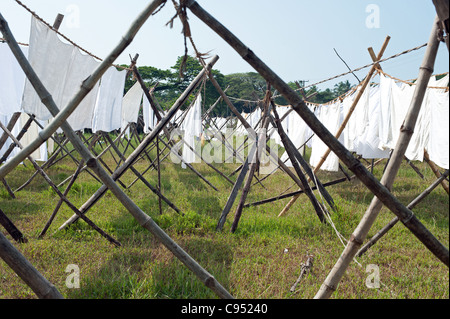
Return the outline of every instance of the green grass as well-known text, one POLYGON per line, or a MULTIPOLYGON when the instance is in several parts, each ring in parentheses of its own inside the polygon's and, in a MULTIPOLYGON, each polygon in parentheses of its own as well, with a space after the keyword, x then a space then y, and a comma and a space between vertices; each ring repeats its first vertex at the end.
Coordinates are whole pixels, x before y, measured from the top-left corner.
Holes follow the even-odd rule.
MULTIPOLYGON (((302 195, 287 215, 281 218, 276 217, 290 199, 244 209, 237 231, 229 233, 239 195, 221 233, 215 230, 220 215, 233 186, 204 163, 193 166, 220 190, 215 191, 188 169, 184 170, 167 160, 161 165, 162 191, 185 215, 179 215, 163 202, 160 215, 158 198, 139 180, 126 192, 141 209, 155 220, 160 227, 237 298, 253 298, 282 299, 313 298, 344 248, 330 224, 320 223, 307 197, 302 195), (298 277, 308 254, 314 255, 314 265, 311 273, 304 277, 293 294, 289 290, 298 277)), ((64 231, 57 231, 59 226, 74 214, 63 204, 45 237, 36 239, 58 202, 58 197, 39 175, 24 189, 16 194, 17 199, 11 199, 2 185, 0 189, 0 207, 28 239, 28 244, 13 243, 34 266, 68 298, 216 298, 215 294, 204 285, 150 233, 141 227, 115 197, 109 191, 87 214, 97 225, 121 242, 122 247, 116 248, 81 220, 64 231), (80 289, 67 289, 65 282, 68 275, 65 271, 68 264, 77 264, 80 270, 80 289)), ((349 267, 332 298, 401 298, 432 299, 449 298, 449 270, 435 257, 402 225, 398 224, 379 242, 349 267), (379 266, 382 285, 379 289, 366 288, 366 267, 369 263, 379 266)), ((344 238, 349 238, 374 196, 358 180, 328 187, 338 209, 330 214, 336 228, 344 238)), ((449 236, 449 196, 439 186, 413 211, 423 224, 448 248, 449 236)), ((425 163, 415 163, 426 177, 423 181, 405 162, 399 173, 392 192, 406 205, 436 179, 425 163)), ((0 298, 36 298, 35 294, 4 262, 0 260, 0 298)), ((294 184, 287 175, 278 172, 262 182, 267 190, 256 184, 252 187, 246 202, 251 202, 275 196, 294 184)), ((67 196, 78 207, 82 206, 101 185, 84 171, 67 196)), ((46 171, 55 183, 60 183, 75 171, 75 165, 67 158, 46 171)), ((13 190, 22 185, 34 171, 26 161, 27 167, 20 166, 5 178, 13 190)), ((384 207, 369 234, 370 238, 395 216, 384 207)), ((341 177, 341 173, 329 173, 321 171, 319 177, 323 183, 341 177)), ((217 168, 228 175, 236 168, 237 164, 214 164, 217 168)), ((131 184, 136 177, 128 171, 121 179, 125 186, 131 184)), ((157 173, 149 170, 145 176, 153 185, 157 185, 157 173)), ((141 172, 147 168, 149 162, 141 160, 134 166, 141 172)), ((385 162, 375 168, 374 176, 381 178, 385 162)), ((116 164, 111 158, 105 157, 106 162, 114 169, 116 164)), ((11 240, 4 228, 0 230, 11 240)), ((65 191, 66 184, 59 189, 65 191)), ((295 185, 290 191, 298 190, 295 185)))

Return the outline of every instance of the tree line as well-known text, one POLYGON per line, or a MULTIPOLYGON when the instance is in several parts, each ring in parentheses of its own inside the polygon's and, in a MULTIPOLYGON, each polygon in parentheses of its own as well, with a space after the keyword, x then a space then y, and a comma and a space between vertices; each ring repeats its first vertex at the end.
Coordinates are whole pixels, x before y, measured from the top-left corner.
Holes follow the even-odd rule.
MULTIPOLYGON (((197 59, 190 57, 189 56, 181 73, 180 68, 182 65, 183 57, 179 57, 174 66, 167 70, 163 70, 150 66, 139 66, 138 70, 148 88, 154 88, 154 95, 163 109, 168 110, 203 68, 197 59)), ((237 73, 226 75, 222 74, 219 70, 213 69, 212 72, 219 85, 226 91, 227 96, 237 99, 232 101, 239 112, 251 113, 257 107, 256 103, 249 102, 263 99, 266 93, 267 86, 265 81, 262 76, 255 72, 237 73)), ((336 84, 333 89, 319 90, 315 85, 304 90, 304 94, 312 97, 307 100, 319 104, 328 102, 340 96, 352 88, 352 86, 349 81, 344 81, 336 84)), ((200 88, 203 100, 204 107, 207 109, 218 100, 220 96, 210 81, 206 81, 200 88)), ((228 116, 233 114, 222 100, 217 105, 211 114, 214 116, 228 116)), ((135 82, 132 73, 125 82, 125 92, 128 91, 135 82)), ((288 104, 284 98, 280 97, 275 100, 276 104, 284 105, 288 104)), ((298 84, 290 81, 289 86, 298 90, 298 84)), ((190 100, 185 103, 188 104, 196 97, 192 96, 190 100)))

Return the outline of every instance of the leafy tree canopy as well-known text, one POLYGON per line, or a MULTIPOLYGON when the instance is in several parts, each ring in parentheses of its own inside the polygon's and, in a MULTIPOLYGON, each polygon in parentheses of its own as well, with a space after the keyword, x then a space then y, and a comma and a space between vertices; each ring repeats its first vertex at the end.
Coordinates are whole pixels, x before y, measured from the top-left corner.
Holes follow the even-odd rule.
MULTIPOLYGON (((163 70, 150 66, 141 66, 137 68, 148 88, 154 88, 154 94, 160 105, 167 110, 169 109, 202 69, 202 66, 198 60, 192 57, 188 57, 181 77, 179 71, 184 57, 178 57, 176 63, 169 70, 163 70)), ((248 113, 254 110, 258 105, 249 101, 260 100, 264 98, 267 85, 263 77, 256 72, 238 73, 223 75, 219 70, 212 70, 213 74, 222 89, 227 89, 226 94, 231 97, 233 103, 239 112, 244 112, 248 113)), ((308 96, 315 93, 309 102, 320 103, 326 103, 340 96, 352 88, 352 86, 349 81, 336 83, 333 89, 320 90, 315 86, 306 89, 304 93, 308 96)), ((205 111, 221 97, 209 80, 205 84, 200 86, 197 91, 202 89, 203 105, 205 111)), ((222 100, 217 105, 212 114, 216 116, 228 116, 233 114, 222 100)), ((132 74, 126 79, 125 91, 129 90, 135 82, 132 74)), ((275 100, 276 103, 284 105, 289 103, 281 97, 275 100)), ((290 82, 288 85, 294 89, 298 88, 294 82, 290 82)), ((195 98, 195 93, 186 104, 191 103, 195 98)))

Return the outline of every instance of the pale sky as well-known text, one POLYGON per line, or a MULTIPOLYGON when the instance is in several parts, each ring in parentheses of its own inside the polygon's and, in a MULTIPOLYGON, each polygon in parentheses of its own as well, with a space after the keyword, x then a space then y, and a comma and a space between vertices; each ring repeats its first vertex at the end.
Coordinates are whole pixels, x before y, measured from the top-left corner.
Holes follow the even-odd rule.
MULTIPOLYGON (((384 58, 427 43, 436 12, 431 0, 322 0, 315 1, 297 0, 198 0, 199 4, 220 21, 248 46, 270 67, 286 81, 306 80, 308 85, 347 71, 346 67, 333 51, 334 47, 352 69, 371 63, 367 48, 372 46, 377 54, 387 34, 392 37, 384 58)), ((81 46, 103 59, 117 43, 133 21, 149 1, 137 0, 20 0, 27 6, 51 24, 59 12, 65 15, 60 31, 81 46)), ((171 1, 167 1, 166 7, 155 16, 150 18, 138 34, 134 41, 118 59, 117 64, 129 64, 129 55, 140 54, 138 66, 149 65, 166 70, 174 65, 178 56, 184 54, 184 45, 181 33, 181 25, 178 20, 172 29, 165 26, 175 12, 171 1)), ((218 36, 188 11, 193 37, 199 51, 219 55, 220 59, 215 67, 224 74, 254 71, 251 67, 218 36)), ((31 15, 13 0, 0 0, 0 10, 18 41, 28 43, 31 15)), ((417 78, 425 48, 382 64, 384 71, 404 80, 417 78)), ((448 72, 449 67, 447 46, 441 44, 434 74, 448 72)), ((351 74, 336 81, 348 80, 354 85, 357 81, 351 74)), ((361 80, 367 73, 368 68, 356 73, 361 80)), ((336 80, 318 87, 322 89, 328 87, 332 88, 336 80)))

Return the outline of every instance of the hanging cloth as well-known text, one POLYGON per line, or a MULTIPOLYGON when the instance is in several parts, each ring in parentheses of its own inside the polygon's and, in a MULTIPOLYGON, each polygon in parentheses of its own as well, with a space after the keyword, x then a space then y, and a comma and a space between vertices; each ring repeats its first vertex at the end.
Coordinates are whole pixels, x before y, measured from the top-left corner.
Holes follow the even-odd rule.
MULTIPOLYGON (((320 109, 318 118, 325 127, 334 135, 337 131, 341 122, 341 103, 338 102, 330 105, 323 105, 319 106, 320 109)), ((327 151, 328 147, 317 135, 314 135, 312 143, 312 150, 310 159, 310 163, 312 167, 316 167, 319 162, 326 151, 327 151)), ((331 151, 326 160, 321 167, 322 170, 331 171, 338 171, 339 165, 339 158, 331 151)), ((342 143, 342 135, 340 140, 342 143)))
POLYGON ((144 132, 145 134, 149 134, 154 128, 156 124, 157 120, 153 109, 150 104, 149 100, 145 97, 143 100, 143 112, 144 128, 144 132))
MULTIPOLYGON (((202 133, 201 108, 202 99, 200 94, 199 94, 193 105, 187 114, 184 123, 184 138, 185 144, 190 146, 200 154, 201 152, 201 147, 199 139, 202 133)), ((199 163, 200 161, 195 154, 190 148, 183 144, 183 150, 182 154, 183 160, 187 163, 199 163)), ((182 163, 182 168, 186 168, 186 164, 182 163)))
POLYGON ((367 128, 365 131, 363 136, 359 139, 357 147, 357 153, 367 159, 371 159, 388 158, 390 151, 388 150, 380 150, 378 147, 380 140, 378 134, 379 134, 380 116, 380 87, 370 87, 370 95, 368 107, 368 119, 369 119, 367 128))
MULTIPOLYGON (((64 108, 72 98, 78 91, 82 82, 92 73, 100 63, 87 55, 82 54, 79 49, 72 45, 64 43, 59 39, 56 33, 36 18, 32 17, 29 46, 28 60, 45 87, 50 93, 52 97, 59 109, 64 108)), ((68 122, 74 130, 86 128, 90 128, 91 117, 98 89, 98 83, 78 106, 74 112, 68 117, 68 122)), ((52 116, 45 106, 41 102, 39 97, 32 86, 30 82, 26 79, 25 84, 22 107, 23 111, 29 114, 34 114, 38 120, 49 120, 52 116)))
POLYGON ((112 65, 102 76, 99 90, 92 120, 92 128, 93 132, 103 131, 106 132, 110 132, 121 128, 122 120, 122 104, 126 73, 126 70, 119 71, 112 65))
POLYGON ((430 131, 428 143, 426 148, 430 156, 430 159, 437 165, 445 169, 449 169, 449 96, 449 92, 440 92, 439 90, 431 89, 429 94, 430 104, 430 131))
MULTIPOLYGON (((301 155, 303 152, 303 148, 299 149, 306 141, 306 134, 309 127, 303 119, 299 116, 297 112, 291 111, 285 120, 285 121, 289 121, 287 125, 289 127, 288 136, 291 141, 294 145, 297 150, 298 148, 301 155)), ((287 152, 283 152, 285 153, 280 157, 283 162, 287 159, 285 163, 288 167, 293 167, 292 163, 288 156, 287 152)))
MULTIPOLYGON (((25 81, 25 75, 16 59, 12 53, 7 43, 0 43, 0 115, 8 116, 9 117, 13 114, 20 111, 25 81)), ((27 57, 28 53, 28 47, 21 46, 22 51, 27 57)))
POLYGON ((128 91, 123 98, 122 103, 122 130, 130 123, 137 123, 138 117, 143 95, 144 93, 141 86, 139 82, 136 82, 128 91))

